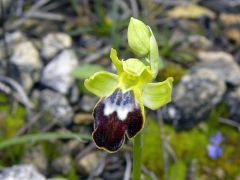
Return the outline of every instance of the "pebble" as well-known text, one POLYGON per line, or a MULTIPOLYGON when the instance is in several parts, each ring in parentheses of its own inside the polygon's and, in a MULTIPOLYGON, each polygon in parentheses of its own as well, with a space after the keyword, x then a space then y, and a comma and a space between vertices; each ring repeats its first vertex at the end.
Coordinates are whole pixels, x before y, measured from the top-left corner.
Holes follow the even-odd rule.
POLYGON ((88 112, 92 112, 92 111, 94 108, 98 100, 98 98, 94 96, 86 95, 84 95, 80 101, 80 107, 83 111, 88 112))
POLYGON ((209 69, 217 73, 219 77, 225 81, 225 82, 236 86, 236 85, 240 85, 240 68, 237 63, 234 59, 232 55, 225 52, 217 51, 219 52, 210 51, 212 52, 205 52, 201 51, 203 52, 199 52, 198 57, 199 58, 201 62, 194 67, 194 69, 204 68, 205 69, 209 69))
POLYGON ((40 147, 42 146, 37 146, 35 147, 34 147, 26 151, 21 161, 22 161, 23 164, 28 164, 30 163, 34 165, 34 167, 36 167, 41 173, 45 174, 47 173, 47 169, 48 163, 42 148, 40 147))
POLYGON ((63 94, 67 94, 71 86, 73 86, 74 80, 73 76, 72 75, 73 70, 78 66, 78 60, 76 55, 74 51, 67 49, 69 50, 64 50, 55 58, 47 64, 43 70, 43 71, 40 82, 44 85, 53 89, 63 94))
POLYGON ((178 85, 173 89, 172 100, 169 104, 163 108, 163 116, 166 121, 171 123, 178 130, 186 129, 191 128, 197 125, 198 123, 209 115, 209 113, 214 106, 221 101, 225 92, 226 88, 224 81, 219 77, 217 73, 208 69, 203 69, 203 68, 192 72, 184 76, 178 85))
POLYGON ((72 122, 73 112, 72 108, 69 104, 68 101, 65 96, 57 92, 55 92, 51 90, 46 89, 42 91, 41 90, 40 99, 40 104, 42 111, 47 112, 49 112, 57 121, 63 125, 68 125, 72 122))
POLYGON ((56 56, 60 51, 64 49, 69 48, 72 46, 72 41, 71 37, 67 34, 58 32, 54 33, 50 33, 45 36, 42 41, 43 46, 41 52, 42 57, 48 60, 50 60, 56 56))
POLYGON ((38 51, 31 41, 24 41, 15 46, 13 53, 10 59, 10 61, 14 66, 16 69, 13 74, 15 74, 15 79, 19 81, 23 86, 25 90, 30 90, 33 85, 33 83, 39 80, 40 73, 42 66, 42 64, 38 51))
POLYGON ((229 117, 230 119, 239 123, 240 123, 240 86, 234 90, 227 93, 225 100, 227 107, 229 115, 229 117))
POLYGON ((99 154, 96 152, 91 152, 81 158, 77 163, 77 170, 82 174, 87 176, 88 175, 98 166, 100 159, 101 159, 99 154))
POLYGON ((16 165, 11 167, 5 168, 0 171, 0 179, 3 180, 46 180, 46 178, 35 169, 34 166, 30 165, 22 164, 20 165, 16 165))

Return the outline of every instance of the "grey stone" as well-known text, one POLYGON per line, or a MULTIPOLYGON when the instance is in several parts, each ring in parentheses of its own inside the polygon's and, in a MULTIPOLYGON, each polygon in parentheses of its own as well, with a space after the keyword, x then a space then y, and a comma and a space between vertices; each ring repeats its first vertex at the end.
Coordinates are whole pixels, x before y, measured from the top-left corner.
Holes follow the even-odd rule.
POLYGON ((191 128, 195 126, 195 125, 206 117, 214 105, 215 105, 221 101, 224 93, 225 93, 226 87, 224 81, 218 75, 218 74, 210 70, 202 68, 196 71, 192 71, 191 73, 184 76, 179 84, 173 89, 173 93, 172 102, 163 108, 163 116, 168 122, 172 123, 175 128, 179 130, 184 129, 191 128))
POLYGON ((210 0, 212 1, 206 0, 201 0, 200 2, 200 6, 201 5, 213 10, 213 11, 220 12, 229 12, 234 13, 232 12, 239 13, 240 5, 240 1, 238 0, 210 0))
POLYGON ((67 125, 71 123, 72 122, 73 112, 72 108, 69 104, 66 98, 66 97, 59 93, 46 89, 47 90, 43 90, 40 95, 40 104, 42 111, 50 113, 57 121, 63 125, 67 125))
POLYGON ((98 100, 98 98, 94 96, 84 95, 80 101, 80 107, 83 111, 87 112, 91 112, 95 106, 98 100))
POLYGON ((37 50, 34 46, 32 42, 30 41, 26 41, 18 44, 15 48, 11 57, 11 62, 16 65, 19 66, 20 66, 20 68, 32 70, 35 69, 40 69, 42 66, 41 60, 40 60, 38 51, 37 50))
POLYGON ((88 175, 97 168, 98 165, 99 167, 99 162, 101 159, 100 154, 96 152, 91 152, 81 158, 76 164, 76 167, 79 173, 80 172, 82 174, 87 176, 88 175))
POLYGON ((0 179, 3 180, 46 180, 46 178, 38 172, 36 170, 32 165, 26 165, 22 164, 24 165, 17 165, 7 168, 1 170, 0 173, 0 179))
POLYGON ((234 85, 240 85, 240 68, 236 62, 235 61, 232 55, 224 52, 199 52, 198 54, 198 58, 202 61, 194 67, 194 69, 205 68, 209 69, 216 72, 220 78, 227 82, 228 83, 234 85))
POLYGON ((41 78, 41 83, 61 93, 66 94, 71 86, 73 85, 74 81, 74 79, 72 75, 72 71, 78 66, 78 60, 76 54, 71 50, 63 50, 56 58, 49 62, 43 70, 43 72, 41 78))
POLYGON ((55 172, 60 173, 66 175, 68 174, 71 168, 71 160, 70 156, 66 155, 65 156, 59 157, 52 162, 51 166, 55 172))
POLYGON ((45 174, 47 173, 47 169, 48 163, 43 151, 41 147, 42 146, 36 146, 36 147, 29 149, 31 150, 26 151, 21 161, 22 161, 23 164, 28 164, 30 163, 34 165, 34 167, 36 167, 41 173, 45 174))
MULTIPOLYGON (((5 38, 8 47, 7 47, 9 52, 7 53, 12 54, 13 52, 13 51, 17 45, 21 42, 26 41, 27 39, 23 33, 19 31, 16 31, 12 33, 6 33, 6 40, 5 38)), ((0 62, 1 60, 6 58, 6 52, 5 47, 4 40, 1 40, 0 43, 0 62)))
POLYGON ((55 57, 58 52, 64 49, 69 48, 72 46, 72 41, 71 37, 67 34, 58 32, 59 33, 50 33, 45 36, 42 41, 43 42, 43 46, 41 51, 41 55, 46 59, 49 60, 55 57))
POLYGON ((21 84, 23 85, 24 89, 29 90, 32 86, 34 82, 38 81, 40 75, 40 71, 42 67, 42 64, 37 49, 36 49, 31 41, 25 41, 20 43, 14 48, 13 53, 10 59, 11 63, 16 67, 19 72, 19 76, 21 77, 13 77, 20 81, 21 84))
POLYGON ((8 9, 10 4, 11 4, 11 0, 1 0, 0 1, 3 1, 1 2, 3 7, 4 8, 1 7, 0 10, 0 14, 2 14, 3 13, 2 10, 3 8, 4 10, 5 13, 6 9, 8 9))
POLYGON ((205 37, 205 36, 196 35, 192 35, 187 37, 187 41, 184 41, 183 46, 184 48, 196 50, 207 50, 211 48, 212 46, 212 42, 205 37))
POLYGON ((73 140, 69 140, 69 141, 64 143, 63 145, 59 147, 58 151, 62 154, 75 154, 79 153, 82 149, 83 150, 85 146, 83 145, 85 144, 76 139, 71 139, 73 140))
POLYGON ((240 87, 236 88, 235 90, 228 93, 227 94, 225 100, 227 107, 229 115, 229 117, 230 119, 239 123, 240 123, 240 87))

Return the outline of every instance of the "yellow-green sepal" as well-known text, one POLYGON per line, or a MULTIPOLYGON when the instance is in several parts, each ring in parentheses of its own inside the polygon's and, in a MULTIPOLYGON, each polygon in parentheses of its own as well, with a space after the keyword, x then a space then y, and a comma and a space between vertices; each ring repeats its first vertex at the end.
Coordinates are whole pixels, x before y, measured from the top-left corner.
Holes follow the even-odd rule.
POLYGON ((111 48, 110 55, 110 59, 111 57, 112 62, 116 68, 118 74, 119 74, 123 71, 122 64, 122 63, 119 59, 117 55, 117 51, 115 49, 111 48))
POLYGON ((99 97, 104 97, 109 95, 115 90, 118 83, 119 77, 116 75, 115 74, 104 71, 99 71, 93 75, 88 79, 85 80, 84 85, 88 91, 92 92, 94 94, 99 97))
POLYGON ((128 42, 129 46, 133 52, 135 54, 140 57, 143 57, 149 54, 150 45, 149 44, 150 33, 148 27, 141 21, 132 17, 130 20, 130 22, 128 28, 128 42))
POLYGON ((153 110, 155 110, 166 104, 171 101, 172 87, 173 78, 171 77, 170 77, 165 80, 166 81, 155 83, 149 83, 144 86, 142 94, 143 102, 144 106, 145 106, 153 110))
MULTIPOLYGON (((157 75, 159 68, 160 61, 159 56, 158 45, 153 33, 150 27, 148 27, 150 32, 151 32, 150 41, 150 49, 149 58, 152 74, 153 72, 153 74, 154 79, 157 75)), ((162 62, 161 63, 162 65, 162 62)))

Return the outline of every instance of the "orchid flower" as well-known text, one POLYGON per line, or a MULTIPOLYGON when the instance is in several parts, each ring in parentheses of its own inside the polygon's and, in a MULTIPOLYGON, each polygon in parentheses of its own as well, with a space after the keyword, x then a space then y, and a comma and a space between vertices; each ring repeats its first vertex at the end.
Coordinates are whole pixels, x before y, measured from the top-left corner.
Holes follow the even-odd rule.
POLYGON ((146 59, 145 63, 139 59, 133 58, 125 60, 119 60, 116 49, 111 49, 110 56, 112 62, 116 68, 117 74, 104 71, 97 72, 84 82, 85 87, 91 92, 100 98, 94 109, 93 114, 95 121, 92 136, 95 143, 100 149, 103 149, 109 152, 116 152, 124 143, 125 139, 125 135, 129 138, 133 138, 143 129, 145 120, 144 106, 154 110, 168 103, 171 99, 172 86, 173 78, 167 78, 165 81, 161 82, 152 83, 157 74, 159 61, 158 48, 157 43, 151 29, 142 22, 136 19, 131 18, 128 30, 128 39, 129 45, 133 52, 138 56, 146 59))

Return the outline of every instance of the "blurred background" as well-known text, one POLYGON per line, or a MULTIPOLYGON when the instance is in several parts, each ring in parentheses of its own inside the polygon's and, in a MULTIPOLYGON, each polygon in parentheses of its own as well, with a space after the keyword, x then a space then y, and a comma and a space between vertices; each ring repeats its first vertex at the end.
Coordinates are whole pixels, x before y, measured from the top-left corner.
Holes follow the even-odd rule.
POLYGON ((132 141, 128 140, 119 152, 110 154, 97 149, 91 139, 91 134, 93 130, 93 122, 92 111, 98 99, 87 91, 83 85, 84 80, 99 70, 115 71, 109 59, 110 47, 117 48, 120 59, 126 59, 134 56, 129 49, 127 41, 127 27, 131 16, 141 20, 152 28, 159 45, 159 54, 163 62, 156 80, 161 81, 170 76, 174 77, 174 88, 171 102, 157 112, 146 110, 147 119, 144 130, 142 166, 142 179, 198 180, 240 180, 240 40, 240 0, 234 0, 104 0, 0 0, 1 4, 0 55, 0 180, 29 180, 59 179, 78 180, 129 180, 131 176, 132 158, 132 141))

